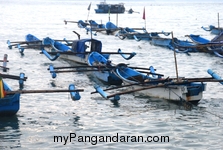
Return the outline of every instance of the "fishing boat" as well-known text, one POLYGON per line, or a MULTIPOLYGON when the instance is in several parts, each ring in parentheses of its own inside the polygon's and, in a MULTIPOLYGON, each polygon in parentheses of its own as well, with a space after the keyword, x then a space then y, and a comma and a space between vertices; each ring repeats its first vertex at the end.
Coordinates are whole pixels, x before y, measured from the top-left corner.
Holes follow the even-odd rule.
POLYGON ((211 34, 218 35, 222 32, 223 32, 223 28, 219 27, 215 27, 214 25, 209 25, 209 27, 202 27, 204 26, 200 27, 206 31, 210 31, 211 34))
POLYGON ((172 50, 174 48, 172 44, 172 39, 170 38, 157 37, 151 36, 151 39, 150 44, 157 46, 166 47, 172 50))
POLYGON ((190 41, 192 41, 196 44, 196 48, 199 52, 203 52, 207 53, 214 54, 219 57, 222 58, 223 58, 223 47, 222 49, 223 41, 223 31, 222 33, 216 36, 211 40, 205 39, 207 38, 202 37, 199 35, 189 34, 191 35, 186 35, 186 37, 190 37, 188 38, 192 40, 190 41))
POLYGON ((121 28, 115 36, 120 38, 122 40, 126 39, 124 38, 131 39, 135 39, 136 41, 145 40, 149 40, 147 41, 151 40, 151 36, 150 35, 146 30, 145 28, 131 28, 127 27, 125 28, 121 28), (140 32, 136 30, 141 30, 144 32, 140 32))
POLYGON ((97 90, 90 94, 98 93, 106 99, 115 100, 120 100, 120 95, 134 93, 138 93, 138 95, 145 96, 162 99, 170 100, 176 102, 190 102, 196 104, 202 99, 203 93, 206 89, 206 82, 218 82, 223 84, 222 79, 214 72, 209 68, 207 72, 213 77, 209 78, 187 78, 183 77, 179 78, 164 78, 163 75, 155 73, 155 69, 152 67, 150 67, 150 72, 151 76, 146 75, 148 74, 143 74, 122 64, 115 69, 115 73, 119 78, 123 80, 124 85, 105 89, 102 89, 100 86, 96 85, 93 87, 97 90), (120 92, 113 92, 113 94, 108 95, 105 91, 120 89, 120 88, 124 89, 120 92))
POLYGON ((27 49, 34 49, 41 50, 45 48, 52 48, 52 44, 53 45, 57 47, 61 46, 63 46, 59 44, 62 42, 64 43, 61 43, 65 45, 64 48, 67 44, 67 43, 72 41, 74 40, 66 40, 65 38, 62 40, 56 40, 50 41, 49 39, 47 43, 46 41, 44 45, 44 42, 32 34, 27 34, 25 37, 25 41, 18 41, 10 42, 10 40, 7 40, 7 42, 8 46, 11 50, 13 46, 14 46, 19 49, 19 51, 22 55, 24 54, 24 50, 27 49), (52 42, 54 43, 49 43, 52 42))
POLYGON ((100 32, 107 35, 114 35, 119 29, 115 24, 109 21, 105 24, 97 24, 96 22, 92 22, 91 20, 91 24, 93 24, 88 27, 85 27, 85 28, 87 32, 88 35, 89 31, 91 33, 94 35, 97 35, 97 32, 100 32))
POLYGON ((43 49, 42 52, 44 54, 52 61, 56 60, 59 57, 63 59, 68 60, 74 62, 78 64, 87 65, 88 63, 88 58, 89 54, 93 52, 97 52, 101 54, 107 59, 109 59, 111 53, 112 54, 120 54, 123 58, 127 60, 132 58, 132 57, 136 55, 136 53, 134 52, 130 53, 123 53, 119 48, 117 52, 102 52, 102 43, 100 40, 92 39, 94 38, 88 39, 89 38, 75 40, 71 43, 67 44, 69 45, 73 45, 70 47, 65 45, 60 43, 61 44, 54 45, 59 42, 54 42, 51 38, 47 37, 48 38, 43 39, 43 43, 46 44, 51 44, 53 48, 54 51, 52 52, 46 51, 48 50, 43 49), (130 55, 128 56, 126 56, 126 54, 130 55), (53 54, 53 56, 49 55, 52 54, 53 54))
POLYGON ((177 38, 173 38, 165 37, 160 36, 160 34, 162 34, 166 36, 169 36, 170 34, 170 32, 152 32, 151 34, 150 32, 151 41, 150 39, 150 44, 157 46, 164 47, 169 48, 167 49, 173 50, 179 53, 198 52, 197 51, 195 47, 195 45, 194 43, 187 40, 181 40, 177 38))
POLYGON ((115 75, 112 71, 112 68, 114 68, 114 65, 112 65, 111 61, 104 57, 104 56, 97 52, 93 52, 89 54, 88 59, 88 65, 92 67, 96 70, 91 72, 93 76, 94 76, 98 79, 104 83, 112 85, 120 85, 122 84, 122 80, 115 75))
POLYGON ((86 30, 86 34, 90 33, 89 32, 95 35, 97 35, 96 33, 102 31, 102 30, 106 30, 105 27, 105 25, 103 24, 99 24, 94 20, 90 20, 87 22, 85 22, 81 20, 77 21, 79 22, 71 21, 66 21, 66 23, 68 22, 77 23, 78 27, 80 28, 84 28, 86 30), (94 31, 95 33, 93 33, 94 31))
MULTIPOLYGON (((71 61, 76 63, 81 64, 87 65, 88 57, 88 56, 91 52, 96 51, 100 53, 102 50, 102 45, 101 41, 94 39, 82 39, 74 40, 72 43, 72 47, 67 46, 61 43, 56 45, 60 45, 59 46, 53 45, 57 43, 58 42, 51 42, 54 41, 50 38, 48 37, 44 39, 43 40, 44 44, 49 43, 51 43, 54 48, 55 52, 48 52, 45 50, 42 51, 49 59, 53 61, 60 56, 60 58, 71 61), (53 57, 52 57, 48 54, 57 54, 53 57)), ((110 56, 108 55, 103 55, 108 58, 110 56)))
POLYGON ((186 35, 186 37, 189 37, 194 43, 199 44, 206 44, 210 42, 211 41, 207 39, 202 37, 199 35, 189 34, 191 35, 186 35))
POLYGON ((88 20, 82 21, 84 20, 74 21, 70 21, 64 20, 65 24, 70 23, 77 23, 77 26, 80 28, 87 28, 85 27, 89 26, 93 28, 105 28, 105 25, 103 24, 99 24, 94 20, 88 20))
POLYGON ((112 13, 110 14, 114 13, 118 14, 120 13, 124 13, 125 11, 124 3, 112 4, 105 3, 107 2, 105 1, 103 2, 102 2, 99 4, 97 4, 97 9, 95 9, 95 13, 112 13))
POLYGON ((35 47, 36 46, 42 45, 42 41, 35 36, 31 34, 27 34, 25 37, 25 41, 11 42, 9 41, 11 40, 7 40, 8 48, 11 49, 12 49, 12 46, 17 46, 17 48, 19 43, 19 45, 24 44, 35 47), (16 44, 11 44, 11 43, 15 43, 16 44))
POLYGON ((131 7, 128 11, 127 10, 128 14, 132 14, 134 12, 132 8, 131 7))
POLYGON ((105 29, 105 25, 101 23, 101 24, 98 23, 94 20, 89 20, 90 25, 93 31, 94 28, 96 32, 97 30, 98 29, 105 29))
POLYGON ((152 86, 155 88, 150 88, 145 90, 141 90, 137 92, 140 94, 146 96, 154 97, 158 98, 171 100, 178 101, 182 100, 193 101, 197 102, 198 101, 202 98, 202 93, 206 88, 206 84, 199 82, 182 82, 184 81, 179 82, 173 81, 177 79, 172 79, 164 78, 159 75, 155 75, 155 72, 152 66, 150 67, 151 69, 151 76, 146 75, 128 67, 122 66, 123 67, 118 67, 115 71, 117 76, 121 79, 122 79, 124 83, 129 84, 137 84, 139 85, 132 85, 131 87, 133 90, 142 88, 146 88, 152 86))
POLYGON ((81 20, 77 21, 70 21, 64 20, 65 25, 67 25, 67 23, 76 23, 79 28, 84 28, 88 26, 90 24, 86 21, 81 20))

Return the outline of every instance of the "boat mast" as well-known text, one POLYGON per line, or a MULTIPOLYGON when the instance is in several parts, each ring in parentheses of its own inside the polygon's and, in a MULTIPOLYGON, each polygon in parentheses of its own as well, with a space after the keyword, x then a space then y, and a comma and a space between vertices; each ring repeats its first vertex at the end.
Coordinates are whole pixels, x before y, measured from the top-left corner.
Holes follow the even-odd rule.
POLYGON ((219 17, 219 12, 218 15, 218 28, 220 28, 219 17))
MULTIPOLYGON (((176 72, 177 82, 179 82, 178 72, 177 61, 176 56, 175 45, 174 47, 174 54, 175 66, 176 72)), ((172 38, 172 43, 174 43, 173 31, 171 32, 172 38)))
POLYGON ((118 12, 116 15, 116 25, 118 28, 118 12))
POLYGON ((146 19, 145 12, 145 8, 144 6, 142 19, 144 19, 145 25, 145 30, 146 28, 146 19))
POLYGON ((90 3, 87 9, 88 9, 88 14, 86 23, 87 22, 88 22, 89 15, 91 7, 91 3, 90 3))
POLYGON ((111 7, 109 5, 108 15, 109 13, 109 22, 110 20, 110 9, 111 7))

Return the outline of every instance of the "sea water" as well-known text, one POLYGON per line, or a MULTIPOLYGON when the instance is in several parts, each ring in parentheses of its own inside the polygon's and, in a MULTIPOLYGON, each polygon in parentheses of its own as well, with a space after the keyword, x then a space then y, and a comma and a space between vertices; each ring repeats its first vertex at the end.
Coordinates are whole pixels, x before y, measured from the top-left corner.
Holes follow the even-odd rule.
MULTIPOLYGON (((76 88, 84 90, 79 101, 73 101, 68 93, 43 93, 21 94, 20 109, 18 113, 12 117, 0 118, 0 149, 118 149, 216 149, 223 149, 223 96, 222 92, 223 88, 219 83, 207 83, 207 89, 203 94, 203 99, 189 110, 183 106, 164 100, 146 97, 142 97, 132 94, 121 95, 120 101, 116 103, 104 99, 98 94, 91 94, 95 89, 93 88, 97 81, 84 72, 57 73, 57 77, 53 79, 47 69, 51 63, 55 66, 72 66, 73 64, 61 59, 51 61, 37 50, 31 49, 25 49, 22 55, 17 48, 9 49, 5 41, 24 41, 27 34, 32 34, 41 39, 48 37, 56 39, 63 39, 74 40, 78 38, 72 31, 78 32, 82 38, 91 38, 91 34, 87 35, 85 30, 79 28, 73 23, 64 24, 64 20, 76 21, 92 19, 99 23, 105 23, 109 20, 121 27, 140 28, 144 27, 150 32, 173 32, 173 36, 182 39, 186 39, 185 35, 196 34, 211 40, 214 36, 200 27, 212 25, 218 26, 218 13, 220 27, 223 23, 222 18, 223 2, 219 0, 211 1, 170 1, 150 0, 108 1, 108 3, 124 3, 127 10, 131 8, 138 13, 128 14, 96 14, 94 10, 101 1, 73 0, 19 0, 0 1, 0 17, 1 21, 0 36, 0 57, 8 53, 8 74, 19 75, 22 71, 28 78, 24 85, 24 90, 67 89, 70 83, 75 84, 76 88), (142 19, 143 9, 145 8, 146 19, 142 19), (86 10, 91 2, 91 11, 86 10)), ((92 37, 102 41, 103 46, 102 51, 115 52, 120 48, 124 52, 134 52, 138 54, 130 60, 125 60, 119 55, 113 55, 109 58, 115 63, 128 63, 132 66, 145 67, 154 66, 158 73, 171 77, 176 76, 174 57, 174 53, 169 49, 151 45, 149 41, 122 40, 112 35, 104 35, 98 32, 96 36, 92 35, 92 37)), ((191 53, 190 55, 177 53, 176 56, 179 76, 186 77, 210 77, 206 70, 211 69, 223 77, 223 59, 216 56, 204 53, 191 53)), ((19 88, 17 80, 4 79, 15 91, 19 88)), ((107 85, 100 84, 104 89, 107 85)))

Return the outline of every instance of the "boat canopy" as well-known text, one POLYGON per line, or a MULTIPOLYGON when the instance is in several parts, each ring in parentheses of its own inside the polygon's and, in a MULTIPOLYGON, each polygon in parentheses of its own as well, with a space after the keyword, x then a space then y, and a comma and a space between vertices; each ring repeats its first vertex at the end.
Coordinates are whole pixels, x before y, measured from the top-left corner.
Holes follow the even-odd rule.
POLYGON ((87 55, 86 50, 88 47, 86 43, 87 42, 91 43, 90 44, 90 52, 91 52, 95 51, 100 53, 102 50, 102 42, 98 40, 94 39, 80 39, 82 40, 77 40, 73 41, 72 46, 72 51, 77 54, 75 54, 75 55, 82 58, 85 58, 86 53, 87 55))

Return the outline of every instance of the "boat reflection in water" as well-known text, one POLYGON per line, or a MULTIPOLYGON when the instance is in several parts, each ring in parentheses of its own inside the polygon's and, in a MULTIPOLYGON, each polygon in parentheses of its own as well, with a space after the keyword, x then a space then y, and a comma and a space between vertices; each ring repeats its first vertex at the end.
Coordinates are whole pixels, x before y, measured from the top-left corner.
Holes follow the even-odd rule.
POLYGON ((0 139, 1 143, 0 145, 0 149, 10 149, 17 148, 21 147, 20 138, 21 133, 19 127, 19 123, 18 116, 16 115, 14 115, 10 117, 0 117, 0 139))

